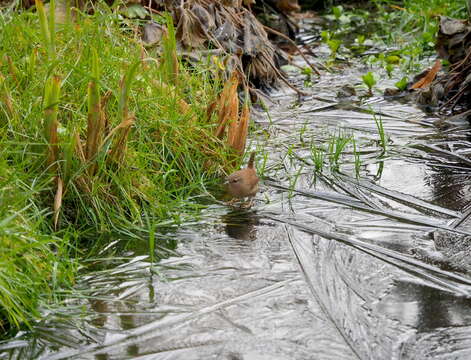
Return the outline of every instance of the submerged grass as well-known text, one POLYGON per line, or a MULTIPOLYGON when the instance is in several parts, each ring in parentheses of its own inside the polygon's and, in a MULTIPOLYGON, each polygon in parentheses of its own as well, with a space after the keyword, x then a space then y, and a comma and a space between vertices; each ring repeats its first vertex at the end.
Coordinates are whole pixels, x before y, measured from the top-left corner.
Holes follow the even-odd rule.
POLYGON ((381 115, 377 115, 373 112, 373 118, 375 122, 378 131, 379 139, 379 145, 380 145, 382 149, 382 154, 380 155, 384 155, 387 149, 388 138, 385 132, 385 131, 381 115))
POLYGON ((168 34, 164 41, 164 54, 148 53, 139 42, 135 29, 124 26, 117 15, 102 2, 97 4, 93 15, 76 14, 74 23, 54 24, 53 11, 47 14, 40 1, 36 1, 37 13, 28 11, 10 16, 0 15, 0 86, 0 249, 0 329, 17 328, 37 318, 39 305, 53 300, 56 288, 71 285, 77 268, 75 234, 85 231, 128 233, 143 231, 149 234, 150 249, 155 249, 155 233, 163 222, 179 222, 183 216, 199 208, 186 199, 199 193, 234 161, 234 151, 214 134, 217 126, 206 115, 206 108, 216 99, 223 82, 210 77, 209 65, 184 67, 176 55, 173 25, 168 23, 168 34))
POLYGON ((341 157, 347 145, 352 141, 352 135, 347 135, 339 131, 338 134, 332 135, 329 141, 328 148, 328 155, 331 168, 335 170, 338 170, 341 161, 341 157))
MULTIPOLYGON (((361 174, 362 162, 360 151, 357 145, 357 141, 353 134, 347 132, 343 129, 340 128, 333 132, 322 142, 316 142, 312 141, 309 147, 311 164, 313 165, 314 174, 317 176, 327 170, 332 173, 336 173, 341 172, 341 165, 353 163, 354 167, 353 169, 357 179, 359 179, 361 174)), ((384 149, 382 146, 381 150, 381 154, 384 155, 384 149)), ((382 132, 386 142, 388 137, 382 132)))

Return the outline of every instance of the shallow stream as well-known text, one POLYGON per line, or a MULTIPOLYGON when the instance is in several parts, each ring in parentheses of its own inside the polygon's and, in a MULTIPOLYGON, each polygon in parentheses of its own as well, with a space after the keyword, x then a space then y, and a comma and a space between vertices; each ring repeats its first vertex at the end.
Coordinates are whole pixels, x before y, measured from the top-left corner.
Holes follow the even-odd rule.
MULTIPOLYGON (((253 117, 258 127, 251 139, 250 147, 259 151, 258 168, 264 179, 254 207, 249 210, 233 209, 215 202, 204 210, 200 219, 158 236, 158 262, 151 267, 145 238, 135 249, 123 250, 120 259, 97 261, 96 271, 83 274, 76 287, 84 289, 84 296, 69 299, 64 308, 48 314, 32 333, 24 333, 0 345, 0 359, 91 359, 102 360, 135 359, 214 359, 243 360, 337 359, 471 359, 471 283, 467 235, 471 236, 468 206, 470 202, 471 127, 464 121, 437 124, 437 118, 429 117, 411 102, 372 97, 358 102, 357 98, 338 100, 337 91, 347 84, 357 84, 364 69, 356 65, 339 72, 327 73, 306 92, 312 94, 299 102, 293 92, 283 89, 271 94, 268 114, 260 110, 253 117), (327 154, 323 173, 316 173, 311 148, 325 146, 339 131, 355 138, 360 175, 355 174, 355 155, 350 145, 341 157, 338 171, 331 170, 327 154), (388 140, 385 151, 381 144, 374 118, 382 120, 388 140)), ((109 247, 118 247, 122 239, 116 239, 109 247)), ((301 75, 293 78, 301 86, 301 75)))

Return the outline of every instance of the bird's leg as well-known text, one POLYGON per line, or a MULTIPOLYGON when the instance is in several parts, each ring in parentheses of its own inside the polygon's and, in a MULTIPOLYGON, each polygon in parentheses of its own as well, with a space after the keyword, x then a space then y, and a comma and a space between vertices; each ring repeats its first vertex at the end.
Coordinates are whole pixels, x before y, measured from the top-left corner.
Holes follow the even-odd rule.
POLYGON ((248 201, 241 205, 241 208, 248 209, 252 207, 254 202, 253 197, 249 197, 248 200, 248 201))
POLYGON ((225 202, 225 204, 230 206, 234 206, 235 202, 236 204, 239 199, 235 198, 232 199, 232 200, 225 202))

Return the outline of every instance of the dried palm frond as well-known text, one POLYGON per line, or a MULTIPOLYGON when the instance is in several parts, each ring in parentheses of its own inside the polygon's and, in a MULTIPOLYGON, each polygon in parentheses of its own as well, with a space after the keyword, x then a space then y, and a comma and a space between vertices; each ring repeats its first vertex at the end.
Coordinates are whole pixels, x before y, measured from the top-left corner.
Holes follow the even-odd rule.
POLYGON ((215 132, 215 137, 222 138, 226 126, 229 121, 234 121, 237 119, 238 113, 239 102, 237 93, 237 89, 239 84, 239 76, 237 71, 234 71, 229 81, 227 81, 219 98, 217 106, 218 112, 218 126, 215 132))
POLYGON ((234 136, 232 141, 231 146, 237 153, 241 157, 244 153, 248 134, 248 130, 250 119, 250 105, 248 101, 248 97, 246 94, 246 101, 244 104, 238 123, 236 135, 234 136))

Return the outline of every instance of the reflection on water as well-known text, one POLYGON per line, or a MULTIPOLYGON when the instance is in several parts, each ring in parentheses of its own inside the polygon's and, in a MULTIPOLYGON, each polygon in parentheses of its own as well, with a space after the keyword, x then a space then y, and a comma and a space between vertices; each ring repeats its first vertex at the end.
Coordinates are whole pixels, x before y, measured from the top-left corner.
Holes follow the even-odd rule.
POLYGON ((469 325, 471 324, 471 300, 461 297, 421 284, 401 281, 397 281, 394 285, 394 290, 386 297, 381 302, 381 307, 383 311, 399 321, 408 325, 420 332, 425 332, 440 328, 469 325))
POLYGON ((248 241, 252 241, 256 239, 256 225, 259 224, 255 214, 253 211, 237 209, 233 209, 233 210, 226 214, 221 217, 222 222, 226 224, 225 227, 226 234, 231 238, 236 239, 248 241))

